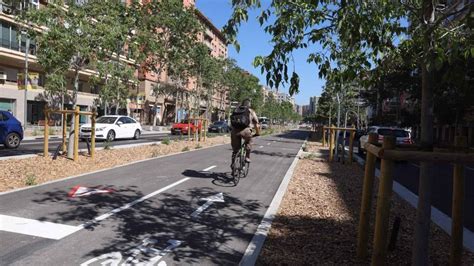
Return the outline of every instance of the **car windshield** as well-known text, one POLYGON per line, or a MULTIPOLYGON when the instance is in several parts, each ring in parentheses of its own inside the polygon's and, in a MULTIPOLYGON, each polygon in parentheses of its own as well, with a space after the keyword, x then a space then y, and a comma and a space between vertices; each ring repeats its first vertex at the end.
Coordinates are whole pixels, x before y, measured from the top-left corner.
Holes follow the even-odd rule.
POLYGON ((117 117, 109 117, 103 116, 105 117, 101 117, 97 119, 96 123, 107 124, 112 124, 116 121, 117 117))
POLYGON ((218 121, 213 123, 215 124, 213 125, 222 125, 225 123, 222 121, 218 121))
POLYGON ((187 124, 190 122, 188 120, 184 120, 179 123, 183 124, 187 124))
POLYGON ((385 136, 390 135, 401 138, 404 137, 409 137, 409 133, 408 132, 404 130, 390 129, 379 129, 378 132, 378 134, 385 136))

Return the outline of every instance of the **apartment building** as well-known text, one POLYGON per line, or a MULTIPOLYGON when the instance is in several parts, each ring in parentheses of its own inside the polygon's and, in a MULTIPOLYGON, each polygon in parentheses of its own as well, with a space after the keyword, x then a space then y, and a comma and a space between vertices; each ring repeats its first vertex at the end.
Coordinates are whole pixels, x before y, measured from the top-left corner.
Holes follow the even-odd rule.
MULTIPOLYGON (((139 73, 139 77, 142 81, 137 92, 132 94, 131 101, 131 113, 144 124, 153 124, 154 113, 158 114, 158 123, 167 124, 184 119, 188 116, 188 107, 186 103, 197 101, 193 97, 190 92, 196 89, 198 85, 196 79, 190 79, 185 86, 184 90, 175 95, 167 97, 160 97, 157 99, 153 92, 153 87, 159 84, 173 84, 174 82, 167 74, 164 70, 160 75, 150 72, 145 72, 139 73)), ((198 34, 198 41, 203 42, 209 49, 210 55, 221 58, 226 58, 228 55, 227 43, 223 35, 203 13, 196 9, 196 16, 205 28, 204 32, 198 34)), ((210 113, 207 117, 213 120, 223 119, 226 111, 229 107, 228 100, 229 95, 227 90, 216 91, 211 100, 210 113)), ((208 103, 204 100, 200 101, 200 115, 205 112, 208 103)), ((183 0, 184 7, 195 7, 195 1, 193 0, 183 0)))
MULTIPOLYGON (((0 0, 0 109, 5 110, 11 110, 14 115, 23 123, 25 123, 25 109, 26 111, 26 124, 35 124, 44 119, 43 110, 45 106, 45 94, 42 88, 44 84, 44 76, 39 65, 37 64, 36 51, 37 48, 34 40, 27 40, 26 35, 19 31, 17 23, 13 16, 25 8, 32 9, 37 9, 42 7, 47 4, 47 0, 32 0, 22 1, 0 0), (25 91, 19 89, 18 84, 23 84, 23 78, 26 60, 28 64, 29 78, 32 79, 32 86, 29 86, 25 97, 25 91)), ((90 86, 87 82, 90 76, 96 74, 92 71, 82 71, 80 74, 79 89, 77 100, 77 104, 81 110, 89 110, 93 106, 98 93, 98 88, 90 86)), ((70 99, 65 98, 64 103, 65 107, 70 107, 71 104, 70 99)), ((72 89, 73 84, 71 82, 67 84, 67 89, 72 89)), ((86 122, 87 117, 81 117, 81 122, 86 122)))
MULTIPOLYGON (((40 67, 37 63, 36 52, 37 47, 34 40, 26 40, 25 35, 19 32, 14 16, 24 8, 42 8, 47 4, 48 0, 28 0, 22 1, 0 0, 0 110, 10 110, 24 124, 26 115, 26 125, 39 124, 44 118, 43 112, 45 105, 44 76, 40 67), (26 61, 28 65, 29 78, 34 80, 33 86, 28 86, 27 94, 18 84, 22 83, 26 61)), ((174 121, 177 100, 172 97, 165 99, 164 97, 156 98, 152 91, 153 86, 159 83, 168 83, 172 82, 165 72, 159 75, 155 73, 140 73, 136 72, 141 84, 130 90, 130 98, 124 108, 118 111, 122 114, 129 114, 139 120, 143 124, 153 124, 154 113, 158 114, 158 122, 170 123, 174 121)), ((200 11, 196 11, 197 16, 206 28, 205 32, 198 37, 210 48, 210 54, 217 57, 227 57, 227 46, 222 34, 200 11)), ((90 110, 97 105, 98 95, 100 88, 96 86, 91 86, 88 81, 95 72, 90 70, 80 72, 79 89, 77 97, 77 104, 81 110, 90 110)), ((212 107, 219 111, 218 115, 225 112, 228 94, 224 91, 216 93, 213 98, 212 107)), ((65 98, 61 100, 66 108, 72 108, 71 99, 65 98)), ((188 7, 196 5, 194 0, 183 0, 183 4, 188 7)), ((196 88, 195 80, 188 83, 188 91, 196 88)), ((177 111, 183 118, 186 114, 184 106, 177 111)), ((189 97, 189 93, 183 92, 180 99, 185 99, 189 97)), ((73 85, 72 81, 67 84, 67 90, 72 90, 73 85)), ((87 122, 87 117, 81 117, 81 123, 87 122)), ((121 56, 122 61, 127 58, 121 56)))

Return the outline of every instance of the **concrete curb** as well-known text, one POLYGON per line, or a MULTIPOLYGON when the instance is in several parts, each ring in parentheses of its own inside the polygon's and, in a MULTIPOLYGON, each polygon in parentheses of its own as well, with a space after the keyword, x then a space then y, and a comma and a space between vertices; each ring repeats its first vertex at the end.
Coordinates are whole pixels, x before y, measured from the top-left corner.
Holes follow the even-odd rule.
MULTIPOLYGON (((451 229, 452 219, 441 211, 436 208, 432 206, 431 209, 431 220, 442 229, 449 235, 451 236, 451 229)), ((396 193, 403 199, 416 209, 418 202, 418 196, 412 192, 407 188, 399 183, 394 181, 392 190, 396 193)), ((463 230, 463 243, 465 248, 471 252, 474 252, 474 233, 465 227, 463 230)), ((365 166, 365 160, 355 153, 353 157, 361 166, 365 166)), ((380 179, 380 170, 376 168, 375 171, 375 176, 380 179)))
POLYGON ((251 265, 255 265, 269 231, 271 227, 272 222, 278 210, 282 200, 286 192, 288 186, 300 157, 303 151, 301 147, 306 144, 307 138, 300 148, 300 149, 286 173, 271 203, 259 225, 242 258, 239 264, 244 266, 251 265))

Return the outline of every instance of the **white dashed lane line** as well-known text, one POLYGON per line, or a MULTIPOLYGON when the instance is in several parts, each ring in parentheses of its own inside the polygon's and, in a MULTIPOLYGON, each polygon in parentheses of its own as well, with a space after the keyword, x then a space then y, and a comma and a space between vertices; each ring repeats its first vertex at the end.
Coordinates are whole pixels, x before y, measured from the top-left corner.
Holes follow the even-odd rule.
POLYGON ((212 165, 214 166, 211 166, 202 170, 202 171, 206 171, 205 172, 210 170, 216 167, 216 165, 212 165))

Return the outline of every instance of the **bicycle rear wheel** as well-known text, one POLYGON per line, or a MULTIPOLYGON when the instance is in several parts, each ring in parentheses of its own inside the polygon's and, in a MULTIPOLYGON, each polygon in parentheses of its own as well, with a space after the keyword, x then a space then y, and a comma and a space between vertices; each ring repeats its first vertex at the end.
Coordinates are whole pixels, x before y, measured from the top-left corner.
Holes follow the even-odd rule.
POLYGON ((242 169, 242 164, 241 157, 240 155, 236 155, 234 161, 232 171, 232 175, 233 181, 235 186, 239 183, 241 175, 242 169))

